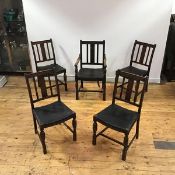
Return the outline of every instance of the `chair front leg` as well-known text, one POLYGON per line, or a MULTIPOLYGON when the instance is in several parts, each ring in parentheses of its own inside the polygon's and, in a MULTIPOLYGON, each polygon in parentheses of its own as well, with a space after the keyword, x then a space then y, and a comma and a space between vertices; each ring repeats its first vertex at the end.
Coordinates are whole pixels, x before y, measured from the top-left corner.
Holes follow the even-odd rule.
POLYGON ((94 119, 93 126, 93 135, 92 144, 95 145, 96 145, 96 135, 97 127, 97 123, 94 119))
POLYGON ((128 134, 125 134, 124 140, 123 145, 124 143, 124 147, 122 155, 122 160, 126 161, 124 160, 126 160, 126 156, 128 148, 128 134))
POLYGON ((75 116, 72 121, 73 133, 73 141, 76 141, 77 139, 76 129, 77 125, 76 116, 75 116))
POLYGON ((69 90, 67 88, 67 76, 65 71, 64 74, 64 79, 65 87, 65 91, 69 90))
POLYGON ((43 149, 43 153, 46 154, 47 153, 45 141, 45 134, 44 129, 41 129, 40 134, 40 138, 42 145, 43 149))

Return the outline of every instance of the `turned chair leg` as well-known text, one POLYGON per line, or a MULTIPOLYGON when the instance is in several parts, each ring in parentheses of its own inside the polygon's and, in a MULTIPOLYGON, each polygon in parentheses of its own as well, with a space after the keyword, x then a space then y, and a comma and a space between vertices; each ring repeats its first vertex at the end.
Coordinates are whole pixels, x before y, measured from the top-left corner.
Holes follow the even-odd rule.
POLYGON ((45 141, 45 134, 44 129, 41 129, 40 134, 40 138, 42 145, 43 149, 43 153, 46 154, 47 153, 45 141))
POLYGON ((123 145, 124 143, 124 147, 122 155, 122 160, 124 160, 125 162, 128 148, 128 134, 125 134, 124 141, 123 145))
POLYGON ((65 87, 65 91, 69 90, 67 88, 67 76, 65 71, 64 73, 64 77, 65 87))
POLYGON ((95 145, 96 145, 96 135, 97 127, 97 123, 94 119, 93 128, 93 135, 92 144, 95 145))
POLYGON ((76 141, 77 139, 76 129, 77 125, 76 117, 74 117, 72 121, 73 133, 73 141, 76 141))

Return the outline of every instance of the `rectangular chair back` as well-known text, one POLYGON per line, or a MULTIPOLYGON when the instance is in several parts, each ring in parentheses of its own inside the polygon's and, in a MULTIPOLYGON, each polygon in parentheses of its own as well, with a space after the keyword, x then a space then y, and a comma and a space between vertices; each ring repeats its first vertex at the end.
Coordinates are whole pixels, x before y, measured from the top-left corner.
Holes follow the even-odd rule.
POLYGON ((52 39, 48 39, 50 40, 37 41, 33 42, 31 40, 31 44, 34 58, 36 67, 37 70, 38 68, 42 63, 47 62, 47 64, 54 64, 52 63, 56 64, 55 54, 53 44, 52 39))
POLYGON ((25 74, 25 77, 28 90, 30 100, 32 108, 34 107, 34 103, 53 97, 58 97, 58 101, 60 101, 60 94, 59 87, 58 83, 57 76, 54 71, 48 70, 50 71, 44 71, 35 73, 25 74))
POLYGON ((131 104, 138 107, 140 111, 141 109, 143 100, 146 86, 147 82, 147 77, 141 77, 137 75, 131 74, 117 70, 119 71, 116 71, 115 83, 114 85, 113 98, 112 103, 115 103, 115 99, 126 102, 127 103, 131 104))
POLYGON ((81 69, 83 65, 104 65, 105 46, 105 40, 101 41, 84 41, 80 40, 80 59, 81 69))
POLYGON ((156 46, 156 44, 153 45, 153 44, 146 43, 135 40, 133 48, 130 62, 130 66, 134 65, 133 64, 133 63, 142 65, 142 66, 146 67, 148 71, 148 76, 149 74, 149 73, 152 61, 156 46))

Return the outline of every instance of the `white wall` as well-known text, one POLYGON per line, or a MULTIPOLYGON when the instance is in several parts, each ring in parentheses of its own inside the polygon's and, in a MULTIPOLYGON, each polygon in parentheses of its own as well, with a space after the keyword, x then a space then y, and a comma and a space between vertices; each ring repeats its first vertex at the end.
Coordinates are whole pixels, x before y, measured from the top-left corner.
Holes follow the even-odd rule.
MULTIPOLYGON (((74 76, 74 67, 73 65, 79 53, 79 40, 106 40, 107 68, 107 77, 109 79, 115 76, 115 70, 123 67, 129 64, 130 56, 134 40, 136 39, 141 41, 158 44, 157 46, 153 60, 150 77, 150 81, 155 82, 159 82, 160 78, 160 74, 164 52, 172 6, 172 0, 103 0, 73 0, 75 1, 67 0, 23 0, 24 10, 27 28, 29 42, 32 41, 41 40, 51 38, 53 39, 55 50, 57 57, 57 62, 67 68, 67 72, 68 76, 74 76)), ((31 58, 33 61, 33 57, 31 53, 31 58)), ((32 60, 32 67, 34 63, 32 60)))
POLYGON ((175 14, 175 0, 171 0, 173 1, 172 12, 172 14, 175 14))

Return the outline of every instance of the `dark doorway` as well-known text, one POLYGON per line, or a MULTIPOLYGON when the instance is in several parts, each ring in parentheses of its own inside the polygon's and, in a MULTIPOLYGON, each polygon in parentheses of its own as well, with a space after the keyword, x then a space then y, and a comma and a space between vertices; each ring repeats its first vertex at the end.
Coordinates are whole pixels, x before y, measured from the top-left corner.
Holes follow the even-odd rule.
POLYGON ((171 81, 175 80, 175 14, 172 14, 171 16, 169 29, 167 39, 165 51, 163 65, 162 64, 161 79, 163 81, 171 81))

